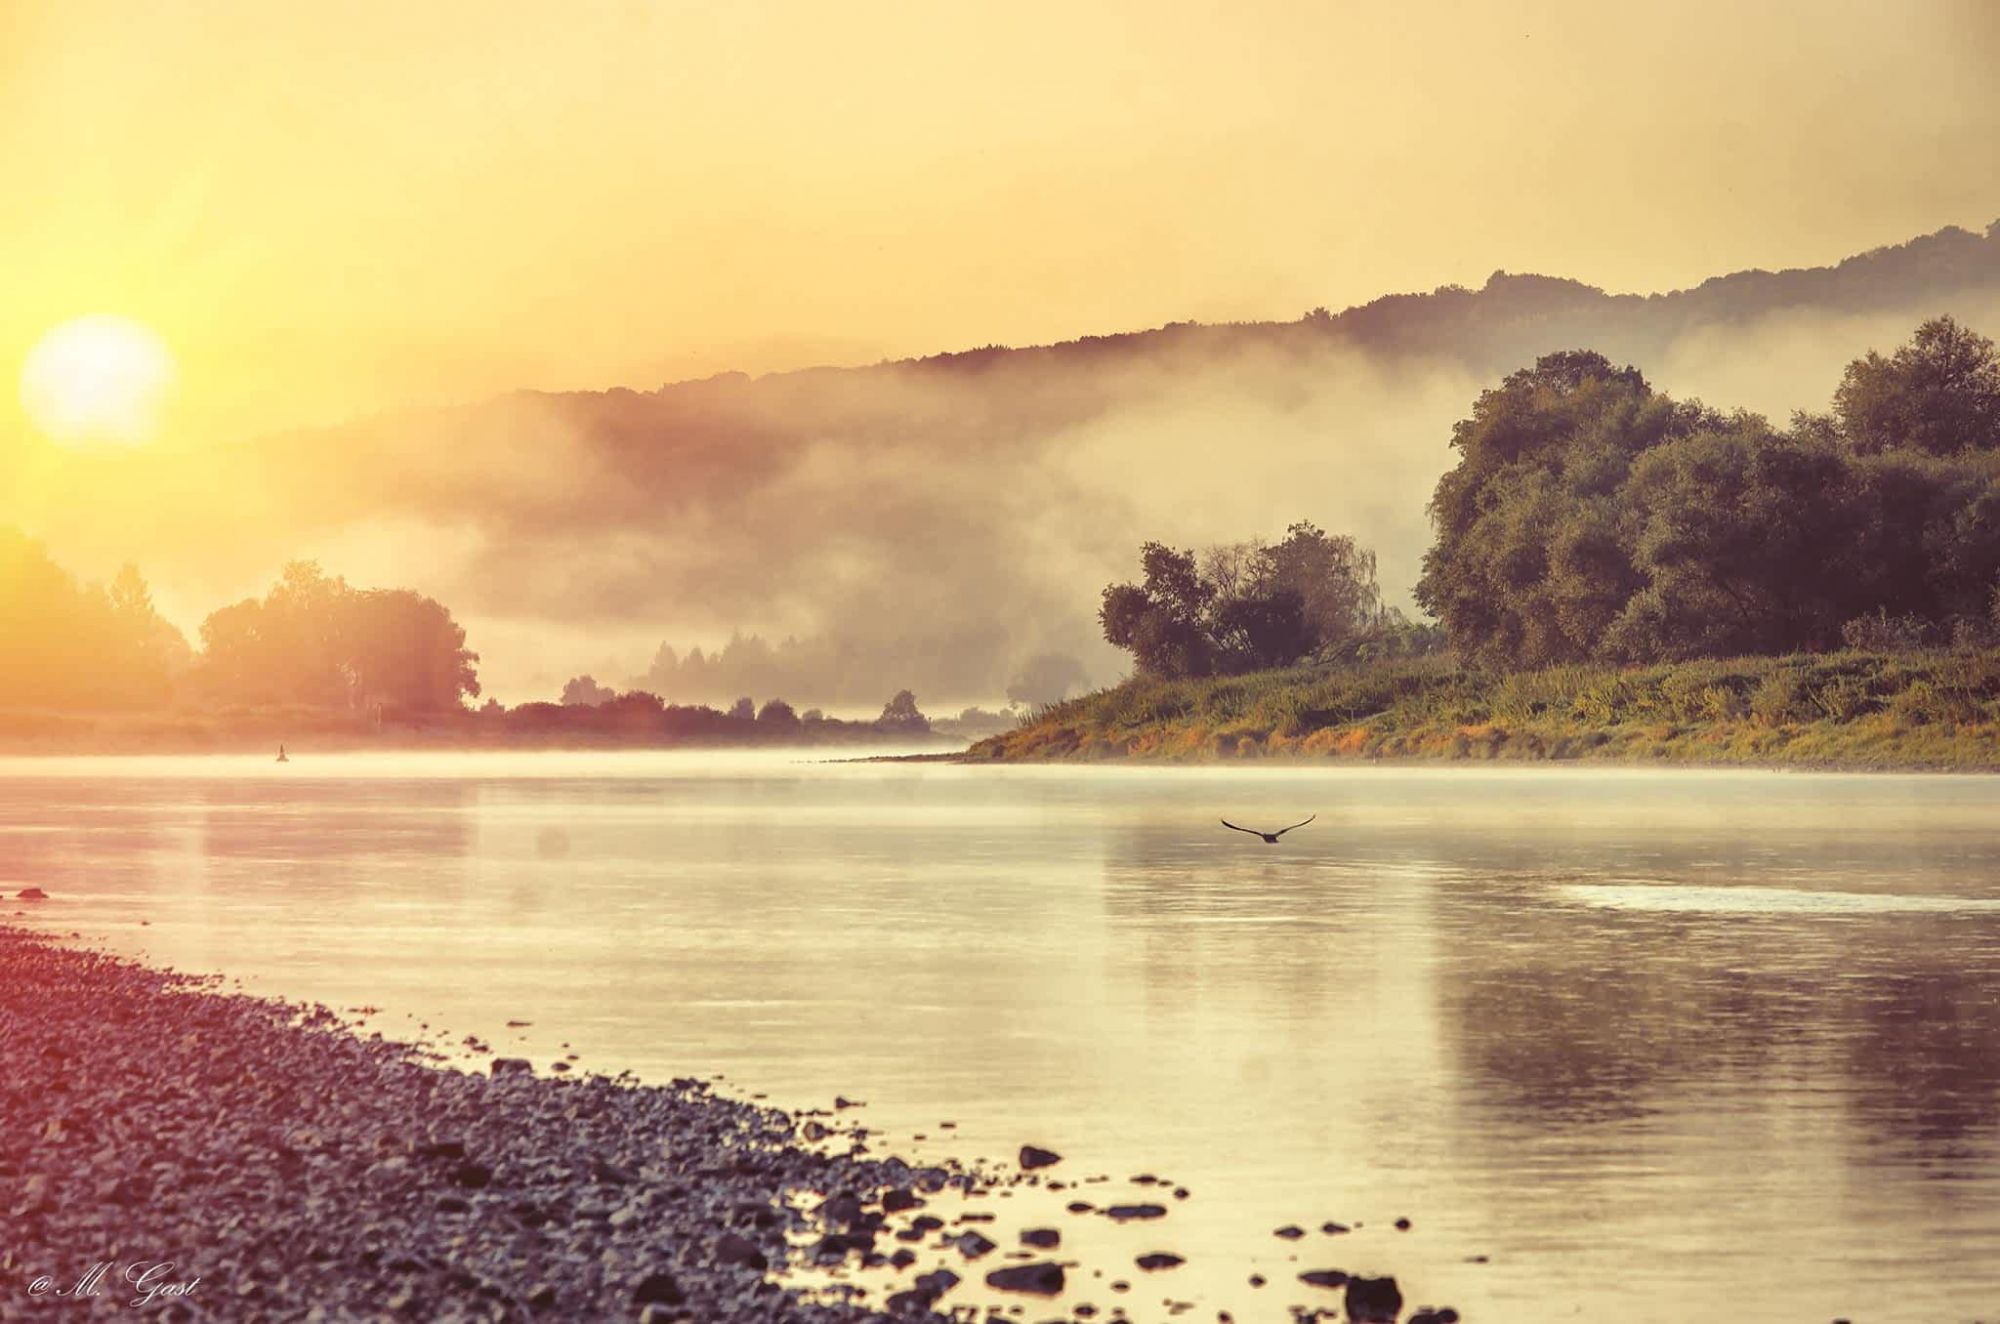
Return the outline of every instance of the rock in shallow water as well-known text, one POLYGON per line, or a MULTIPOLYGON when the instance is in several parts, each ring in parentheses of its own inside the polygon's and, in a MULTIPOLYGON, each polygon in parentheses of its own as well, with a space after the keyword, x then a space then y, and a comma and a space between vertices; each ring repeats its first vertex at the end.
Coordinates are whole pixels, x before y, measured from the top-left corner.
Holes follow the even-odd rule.
POLYGON ((1023 1145, 1019 1153, 1019 1164, 1022 1169, 1031 1171, 1053 1165, 1061 1161, 1061 1156, 1053 1151, 1030 1145, 1023 1145))
POLYGON ((1344 1304, 1346 1313, 1353 1324, 1394 1324, 1400 1314, 1403 1301, 1396 1279, 1392 1277, 1369 1278, 1358 1277, 1348 1280, 1344 1304))
POLYGON ((997 1269, 988 1273, 985 1280, 987 1285, 997 1290, 1042 1295, 1056 1295, 1064 1289, 1065 1277, 1063 1266, 1052 1262, 1038 1262, 997 1269))

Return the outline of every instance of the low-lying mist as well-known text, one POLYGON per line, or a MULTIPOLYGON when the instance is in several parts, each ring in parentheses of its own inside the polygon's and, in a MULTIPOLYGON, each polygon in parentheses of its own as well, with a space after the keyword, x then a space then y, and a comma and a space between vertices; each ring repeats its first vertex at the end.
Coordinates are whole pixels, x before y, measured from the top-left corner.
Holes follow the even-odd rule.
POLYGON ((1276 536, 1303 518, 1376 549, 1385 599, 1406 607, 1430 533, 1424 505, 1450 458, 1450 427, 1500 375, 1556 348, 1595 347, 1676 395, 1770 414, 1825 408, 1847 360, 1903 341, 1920 319, 1946 311, 1990 335, 2000 331, 2000 233, 1948 232, 1822 271, 1733 277, 1673 296, 1608 296, 1572 282, 1498 276, 1484 288, 1405 297, 1291 323, 1166 329, 1027 351, 988 350, 915 362, 681 383, 647 393, 517 394, 466 408, 394 415, 251 443, 116 457, 47 458, 20 482, 21 521, 92 575, 138 561, 164 610, 193 633, 207 610, 261 590, 284 560, 308 556, 356 584, 409 586, 442 600, 466 626, 488 691, 507 701, 554 697, 579 672, 618 687, 681 679, 677 703, 780 694, 797 705, 861 710, 909 687, 930 712, 999 699, 1029 657, 1068 654, 1096 684, 1116 678, 1124 659, 1099 640, 1094 611, 1103 585, 1133 573, 1141 540, 1187 545, 1276 536), (696 646, 709 658, 737 635, 761 637, 764 669, 678 666, 696 646), (653 668, 664 643, 677 666, 653 668))

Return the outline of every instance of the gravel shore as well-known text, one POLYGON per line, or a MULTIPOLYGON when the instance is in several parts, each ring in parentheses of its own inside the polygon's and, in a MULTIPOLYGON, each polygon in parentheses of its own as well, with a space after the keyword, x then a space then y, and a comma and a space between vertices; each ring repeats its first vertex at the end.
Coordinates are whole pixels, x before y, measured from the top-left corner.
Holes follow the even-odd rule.
MULTIPOLYGON (((823 1263, 878 1261, 884 1202, 908 1208, 928 1191, 975 1182, 966 1172, 824 1153, 800 1141, 802 1118, 719 1097, 695 1080, 647 1087, 598 1076, 544 1078, 505 1060, 479 1074, 430 1064, 411 1046, 356 1032, 330 1009, 220 992, 208 982, 53 943, 0 925, 0 1208, 7 1212, 0 1249, 0 1319, 126 1314, 137 1301, 164 1319, 621 1319, 832 1323, 885 1317, 848 1301, 813 1300, 766 1277, 794 1251, 823 1263)), ((896 1300, 897 1318, 925 1317, 935 1278, 896 1300)))
MULTIPOLYGON (((871 1157, 843 1098, 832 1113, 796 1114, 720 1096, 692 1078, 655 1086, 599 1075, 537 1074, 525 1059, 495 1058, 465 1070, 428 1048, 374 1034, 330 1008, 220 991, 217 979, 167 972, 0 924, 0 1320, 128 1316, 176 1320, 637 1320, 647 1324, 834 1324, 862 1320, 1126 1320, 1126 1308, 1074 1297, 1131 1291, 1130 1279, 1183 1265, 1182 1254, 1153 1249, 1127 1264, 1080 1264, 1056 1225, 1002 1231, 982 1197, 1036 1186, 1068 1216, 1150 1226, 1191 1194, 1150 1173, 1131 1177, 1132 1200, 1082 1201, 1077 1183, 1044 1176, 1063 1156, 1028 1144, 1004 1171, 871 1157)), ((1395 1281, 1300 1265, 1289 1286, 1269 1285, 1294 1320, 1397 1321, 1404 1307, 1395 1281)), ((1418 1308, 1407 1324, 1457 1324, 1456 1311, 1418 1308)), ((1170 1317, 1196 1307, 1170 1295, 1161 1302, 1170 1317)), ((1287 1225, 1274 1235, 1294 1244, 1306 1231, 1287 1225)), ((1107 1175, 1080 1178, 1094 1192, 1107 1175)))

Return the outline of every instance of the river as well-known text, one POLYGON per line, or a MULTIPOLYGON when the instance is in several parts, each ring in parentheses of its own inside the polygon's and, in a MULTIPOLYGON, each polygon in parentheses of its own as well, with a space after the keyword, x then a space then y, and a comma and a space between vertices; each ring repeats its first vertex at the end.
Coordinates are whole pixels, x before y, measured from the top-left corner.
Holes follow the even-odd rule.
POLYGON ((2000 778, 1527 768, 1015 767, 812 762, 810 754, 465 754, 0 762, 0 884, 48 890, 29 922, 183 969, 226 973, 249 990, 372 1008, 383 1033, 478 1035, 502 1051, 652 1079, 722 1073, 725 1087, 797 1108, 856 1098, 878 1154, 1007 1158, 1025 1141, 1065 1154, 1058 1176, 1109 1175, 1091 1198, 1141 1196, 1129 1177, 1155 1173, 1191 1191, 1164 1220, 1124 1225, 1062 1214, 1058 1196, 1023 1190, 997 1228, 1055 1221, 1085 1266, 1068 1298, 1162 1319, 1176 1300, 1254 1321, 1337 1299, 1295 1282, 1305 1268, 1394 1273, 1412 1302, 1454 1306, 1475 1324, 1557 1319, 1954 1320, 2000 1311, 2000 778), (1216 821, 1282 826, 1314 812, 1318 820, 1271 847, 1216 821), (1188 1263, 1153 1275, 1129 1267, 1143 1251, 1174 1251, 1188 1263))

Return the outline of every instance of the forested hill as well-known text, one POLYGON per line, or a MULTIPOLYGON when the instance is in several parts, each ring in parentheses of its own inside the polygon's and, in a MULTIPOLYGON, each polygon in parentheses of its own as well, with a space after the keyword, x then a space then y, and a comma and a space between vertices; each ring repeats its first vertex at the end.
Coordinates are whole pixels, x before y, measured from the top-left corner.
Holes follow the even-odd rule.
POLYGON ((2000 219, 1980 235, 1955 226, 1896 245, 1878 248, 1829 266, 1768 271, 1753 269, 1715 276, 1690 289, 1652 294, 1615 294, 1568 277, 1495 271, 1482 287, 1446 286, 1430 292, 1387 295, 1332 315, 1320 309, 1296 321, 1211 324, 1189 322, 1027 348, 993 346, 859 368, 820 368, 753 379, 739 372, 663 386, 656 396, 708 403, 718 394, 756 381, 775 391, 830 387, 830 379, 856 373, 900 374, 909 370, 965 375, 1067 366, 1092 370, 1122 358, 1141 359, 1157 351, 1263 346, 1308 350, 1333 345, 1389 356, 1417 354, 1455 358, 1479 374, 1511 370, 1545 349, 1585 345, 1618 360, 1653 361, 1675 340, 1700 327, 1740 324, 1787 312, 1857 315, 1922 308, 1948 309, 1953 302, 2000 296, 2000 219))
MULTIPOLYGON (((1287 322, 1173 326, 1026 349, 988 348, 869 366, 716 377, 644 390, 511 394, 468 406, 411 412, 129 465, 134 484, 238 494, 229 518, 157 533, 146 571, 155 582, 180 585, 214 561, 273 568, 303 554, 333 555, 370 529, 397 528, 424 594, 452 604, 503 693, 547 693, 584 668, 679 699, 719 702, 773 691, 807 704, 858 705, 904 687, 935 701, 990 701, 1034 658, 1061 654, 1101 681, 1116 665, 1095 629, 1096 593, 1143 539, 1208 544, 1305 517, 1378 551, 1385 595, 1406 602, 1430 536, 1424 505, 1449 459, 1450 425, 1485 386, 1553 351, 1586 348, 1637 367, 1667 392, 1786 419, 1794 409, 1824 409, 1842 364, 1869 347, 1887 349, 1940 313, 1987 334, 2000 327, 2000 223, 1980 235, 1954 228, 1819 269, 1729 274, 1674 294, 1619 296, 1559 277, 1496 274, 1481 288, 1401 295, 1287 322), (740 632, 798 661, 788 668, 665 665, 740 632), (1218 481, 1218 475, 1286 475, 1282 510, 1265 482, 1218 481)), ((48 531, 54 545, 125 536, 123 529, 48 531)), ((219 601, 247 586, 193 587, 219 601)))

